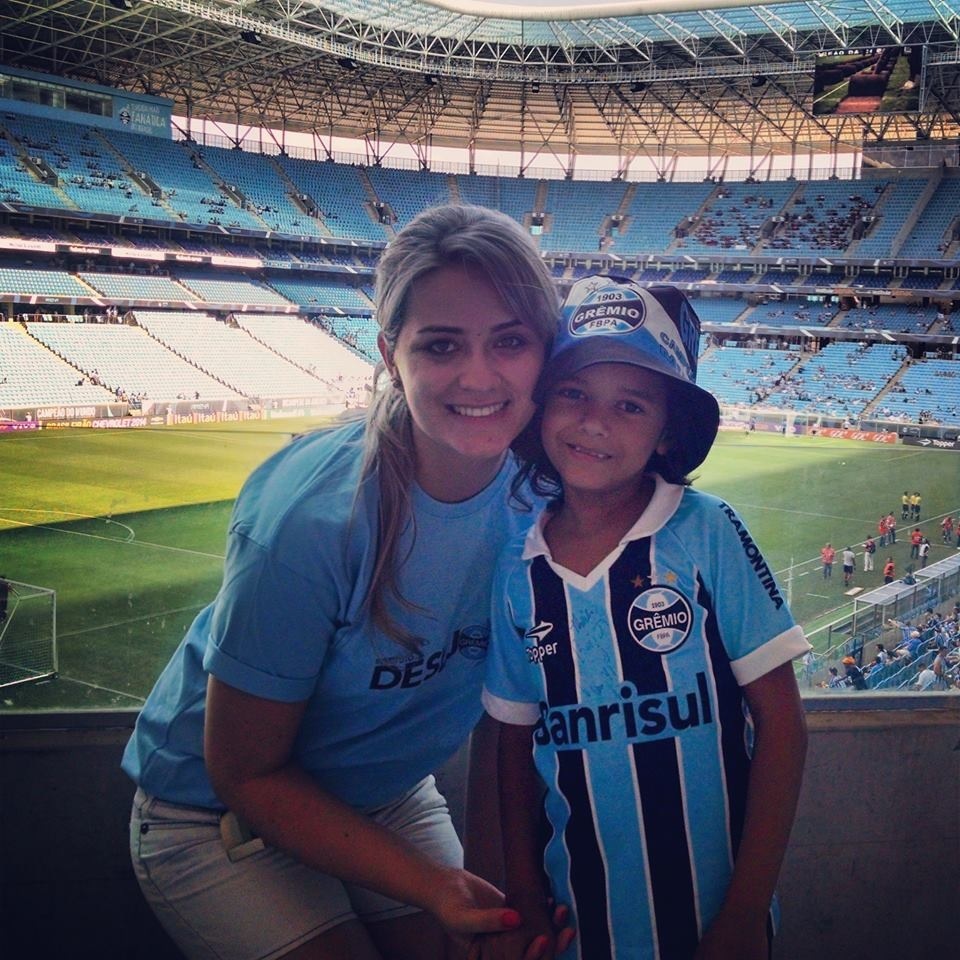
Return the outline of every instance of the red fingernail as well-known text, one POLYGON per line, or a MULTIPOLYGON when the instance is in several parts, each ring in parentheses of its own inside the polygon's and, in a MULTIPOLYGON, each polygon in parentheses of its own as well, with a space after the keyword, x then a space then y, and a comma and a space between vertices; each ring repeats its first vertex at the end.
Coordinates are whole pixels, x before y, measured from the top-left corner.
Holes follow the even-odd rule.
POLYGON ((501 922, 504 927, 512 929, 520 926, 522 921, 519 913, 516 910, 508 909, 502 912, 501 917, 501 922))

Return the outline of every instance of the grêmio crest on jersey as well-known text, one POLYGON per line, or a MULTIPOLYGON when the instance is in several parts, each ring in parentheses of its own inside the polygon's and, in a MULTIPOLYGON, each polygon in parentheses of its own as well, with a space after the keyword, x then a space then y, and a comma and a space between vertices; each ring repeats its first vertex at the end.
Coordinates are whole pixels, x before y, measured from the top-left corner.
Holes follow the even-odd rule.
POLYGON ((628 629, 633 640, 644 649, 655 654, 664 655, 677 650, 688 638, 693 627, 693 611, 686 597, 670 586, 655 584, 646 589, 633 600, 628 611, 628 629))

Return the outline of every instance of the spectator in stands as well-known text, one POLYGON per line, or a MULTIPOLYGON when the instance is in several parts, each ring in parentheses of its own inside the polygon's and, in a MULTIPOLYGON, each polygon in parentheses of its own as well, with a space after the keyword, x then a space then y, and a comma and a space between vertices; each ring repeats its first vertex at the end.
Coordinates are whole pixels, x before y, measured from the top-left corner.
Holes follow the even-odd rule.
POLYGON ((867 684, 862 672, 853 657, 849 656, 843 658, 841 662, 845 669, 845 675, 849 685, 858 690, 867 690, 867 684))
POLYGON ((950 669, 949 656, 949 648, 945 645, 940 645, 938 649, 931 666, 936 679, 936 686, 945 690, 948 686, 947 674, 950 669))
MULTIPOLYGON (((431 774, 459 747, 481 716, 480 694, 489 629, 490 577, 499 546, 529 523, 529 512, 511 508, 509 489, 516 470, 507 450, 533 414, 532 391, 557 322, 558 306, 550 274, 523 229, 505 215, 469 206, 440 206, 424 211, 391 241, 377 268, 378 343, 389 377, 372 399, 366 420, 298 438, 253 473, 234 507, 222 588, 214 602, 200 613, 143 707, 122 764, 138 785, 131 820, 131 855, 143 892, 181 950, 191 957, 209 957, 214 939, 218 958, 298 955, 331 958, 431 960, 445 955, 445 932, 465 935, 506 929, 521 922, 496 888, 464 868, 460 844, 431 774)), ((474 745, 492 747, 491 726, 480 725, 474 745)), ((490 768, 473 782, 492 791, 490 768)))

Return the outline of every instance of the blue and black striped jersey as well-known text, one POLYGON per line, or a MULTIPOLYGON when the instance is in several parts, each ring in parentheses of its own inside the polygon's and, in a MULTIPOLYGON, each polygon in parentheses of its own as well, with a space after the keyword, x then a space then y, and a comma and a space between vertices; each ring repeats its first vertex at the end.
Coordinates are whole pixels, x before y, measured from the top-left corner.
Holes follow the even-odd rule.
POLYGON ((702 934, 720 906, 730 879, 744 818, 751 747, 751 723, 740 687, 810 649, 762 555, 735 511, 716 497, 665 483, 660 477, 650 504, 617 549, 586 577, 553 563, 542 533, 542 522, 505 550, 495 579, 491 647, 483 700, 489 713, 502 722, 533 725, 533 758, 547 786, 544 864, 558 901, 571 904, 578 936, 563 960, 678 960, 691 957, 702 934))

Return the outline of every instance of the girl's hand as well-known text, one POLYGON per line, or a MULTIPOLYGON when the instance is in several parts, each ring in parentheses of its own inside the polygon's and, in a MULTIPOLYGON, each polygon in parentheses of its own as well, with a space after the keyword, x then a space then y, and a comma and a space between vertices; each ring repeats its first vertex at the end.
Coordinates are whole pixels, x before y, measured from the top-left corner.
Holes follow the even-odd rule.
POLYGON ((769 939, 767 930, 768 918, 766 914, 747 921, 742 918, 725 917, 722 911, 708 929, 702 939, 694 956, 694 960, 768 960, 770 953, 769 939))
POLYGON ((540 898, 516 904, 521 922, 517 928, 508 932, 483 936, 474 941, 467 960, 552 960, 556 954, 556 936, 548 905, 540 898))

